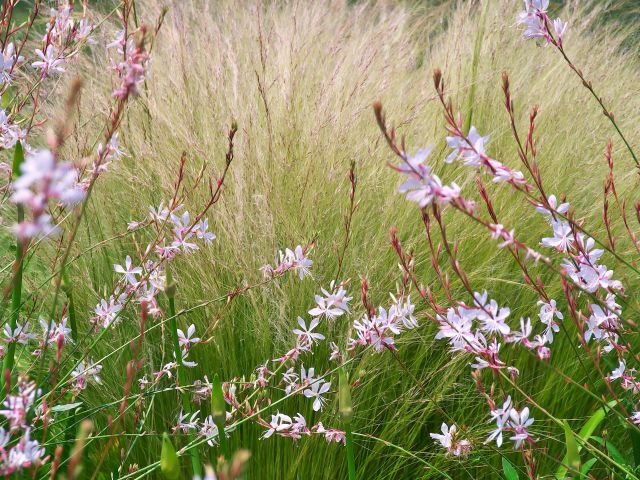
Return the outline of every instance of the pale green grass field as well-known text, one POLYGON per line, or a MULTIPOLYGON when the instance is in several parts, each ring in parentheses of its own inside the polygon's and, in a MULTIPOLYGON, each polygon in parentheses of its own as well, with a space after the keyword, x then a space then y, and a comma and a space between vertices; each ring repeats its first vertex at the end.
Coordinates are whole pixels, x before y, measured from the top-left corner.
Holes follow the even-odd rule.
MULTIPOLYGON (((464 110, 470 87, 473 52, 480 12, 468 4, 309 2, 223 2, 175 1, 171 5, 153 52, 153 68, 142 97, 130 110, 120 134, 127 156, 99 182, 80 235, 79 250, 116 234, 169 196, 182 150, 186 152, 188 179, 204 167, 209 176, 219 173, 224 162, 225 134, 233 118, 239 124, 234 160, 219 203, 208 216, 217 239, 211 248, 177 260, 178 310, 223 296, 235 287, 260 281, 260 265, 271 261, 275 250, 313 241, 313 279, 286 278, 252 290, 232 301, 208 343, 193 350, 198 367, 189 371, 191 381, 217 372, 225 379, 249 374, 259 365, 284 353, 297 318, 313 306, 313 295, 334 278, 344 236, 343 219, 348 207, 348 167, 355 160, 358 182, 356 211, 341 277, 353 279, 349 289, 357 300, 360 277, 368 278, 374 304, 384 304, 402 276, 389 241, 389 227, 396 225, 404 247, 415 250, 418 277, 426 286, 434 283, 419 211, 395 191, 401 179, 385 165, 393 159, 376 126, 371 105, 381 99, 389 119, 406 138, 410 152, 432 144, 434 169, 446 182, 457 181, 469 197, 478 198, 473 173, 445 163, 444 122, 430 76, 434 67, 442 68, 453 102, 464 110)), ((613 137, 618 191, 636 201, 637 179, 629 157, 602 114, 555 51, 524 41, 514 21, 519 3, 497 0, 490 3, 478 70, 472 123, 491 136, 490 154, 510 166, 520 168, 504 110, 500 84, 502 71, 509 72, 520 124, 524 130, 530 106, 539 105, 539 161, 548 191, 568 195, 578 218, 585 219, 592 230, 602 233, 601 209, 606 163, 603 156, 607 140, 613 137)), ((434 341, 435 327, 422 317, 420 328, 401 337, 398 356, 433 398, 433 403, 389 354, 366 354, 350 375, 363 381, 354 391, 354 431, 391 441, 458 478, 499 478, 500 452, 481 445, 490 428, 486 406, 471 380, 467 360, 452 360, 445 344, 434 341), (429 437, 443 420, 440 408, 449 412, 477 446, 467 461, 447 460, 429 437)), ((601 9, 567 9, 560 14, 571 23, 565 48, 612 107, 629 138, 640 139, 637 50, 620 47, 629 34, 614 23, 597 22, 601 9)), ((248 424, 231 435, 232 446, 252 451, 248 479, 346 478, 345 450, 316 437, 295 443, 281 438, 258 440, 261 430, 248 424)), ((452 212, 445 213, 450 237, 460 243, 460 258, 475 290, 485 290, 512 309, 512 320, 537 314, 536 297, 525 285, 509 254, 497 250, 487 233, 452 212)), ((546 409, 578 427, 597 405, 528 356, 511 360, 523 372, 519 384, 546 409)), ((80 258, 70 270, 78 310, 87 323, 94 306, 114 281, 112 262, 136 251, 134 236, 127 236, 80 258)), ((356 450, 359 479, 438 478, 438 474, 411 457, 381 443, 358 436, 356 450)), ((500 220, 533 246, 548 232, 523 199, 504 186, 489 187, 500 220)), ((103 113, 106 85, 99 56, 82 67, 88 74, 79 122, 103 113)), ((104 363, 103 386, 95 388, 95 405, 119 399, 130 350, 126 348, 104 363)), ((176 423, 178 396, 174 392, 155 395, 145 429, 159 434, 176 423)), ((540 452, 540 474, 550 474, 564 451, 563 434, 534 408, 539 434, 552 437, 549 452, 540 452)), ((575 327, 567 321, 569 336, 559 335, 551 363, 580 380, 584 378, 572 345, 577 345, 575 327)), ((157 330, 147 336, 144 349, 148 368, 158 370, 170 355, 163 350, 169 341, 157 330)), ((138 439, 129 460, 142 466, 159 459, 160 440, 152 435, 138 439)), ((182 327, 194 323, 202 333, 224 305, 223 300, 180 317, 182 327)), ((126 343, 137 331, 137 319, 128 317, 94 357, 126 343)), ((352 317, 341 317, 324 333, 345 342, 352 317)), ((625 455, 630 456, 627 434, 613 420, 606 426, 625 455)), ((308 401, 303 398, 290 400, 282 409, 315 418, 308 401)), ((87 154, 96 132, 72 139, 69 152, 87 154)), ((329 367, 326 344, 307 363, 321 370, 329 367)), ((141 2, 140 18, 154 19, 160 10, 155 1, 141 2)), ((538 267, 559 302, 563 306, 560 282, 538 267)), ((110 455, 111 469, 130 442, 123 438, 110 455)), ((640 282, 621 273, 628 292, 634 292, 640 282)), ((632 245, 621 239, 620 252, 630 258, 632 245)), ((204 199, 196 194, 186 204, 194 210, 204 199)), ((200 453, 212 462, 218 450, 206 448, 200 453)), ((507 448, 502 450, 518 467, 522 462, 507 448)), ((467 302, 463 288, 454 281, 454 290, 467 302)), ((326 407, 337 423, 337 404, 326 407)), ((95 441, 89 455, 97 455, 101 444, 95 441)), ((355 315, 363 310, 354 302, 355 315)))

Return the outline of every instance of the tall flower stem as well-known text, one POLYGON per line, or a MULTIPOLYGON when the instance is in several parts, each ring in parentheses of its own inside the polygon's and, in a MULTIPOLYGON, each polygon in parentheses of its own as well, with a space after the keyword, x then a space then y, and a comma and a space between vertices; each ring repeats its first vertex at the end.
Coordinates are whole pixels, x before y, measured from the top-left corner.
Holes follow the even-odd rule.
MULTIPOLYGON (((14 276, 12 288, 12 298, 9 325, 12 336, 16 329, 20 313, 21 301, 23 271, 24 249, 25 246, 19 238, 16 242, 16 254, 14 266, 14 276)), ((15 347, 17 342, 13 341, 8 343, 7 352, 4 358, 3 365, 3 371, 0 375, 0 397, 4 398, 7 389, 5 383, 5 372, 7 372, 7 378, 9 378, 14 365, 15 347)), ((21 142, 17 142, 15 149, 12 171, 13 178, 17 178, 20 174, 20 166, 24 160, 24 154, 21 142)), ((21 204, 17 204, 17 218, 18 224, 24 220, 24 210, 21 204)))
POLYGON ((353 414, 353 410, 349 383, 347 374, 345 369, 343 366, 339 372, 339 411, 342 418, 346 434, 345 438, 346 442, 346 449, 348 468, 348 476, 349 480, 356 480, 356 472, 355 457, 351 424, 353 414))
MULTIPOLYGON (((168 298, 169 306, 169 324, 173 342, 173 347, 175 358, 177 365, 177 382, 178 386, 185 385, 186 374, 182 359, 182 354, 179 341, 175 309, 175 295, 176 287, 172 280, 171 272, 170 268, 166 268, 166 273, 167 283, 166 294, 168 298)), ((202 477, 202 469, 197 448, 190 450, 194 476, 202 477)), ((190 412, 191 409, 189 395, 186 390, 180 388, 180 393, 183 411, 185 414, 190 412)), ((193 441, 196 437, 190 432, 190 441, 193 441)))
POLYGON ((554 36, 550 27, 548 18, 545 13, 543 19, 545 29, 548 36, 548 40, 558 51, 562 56, 564 60, 572 71, 577 75, 583 85, 599 105, 604 115, 610 122, 625 145, 636 166, 640 168, 640 162, 633 148, 622 131, 616 120, 614 113, 605 105, 604 100, 597 93, 594 89, 591 81, 587 80, 581 69, 576 66, 569 57, 564 49, 561 36, 554 36))

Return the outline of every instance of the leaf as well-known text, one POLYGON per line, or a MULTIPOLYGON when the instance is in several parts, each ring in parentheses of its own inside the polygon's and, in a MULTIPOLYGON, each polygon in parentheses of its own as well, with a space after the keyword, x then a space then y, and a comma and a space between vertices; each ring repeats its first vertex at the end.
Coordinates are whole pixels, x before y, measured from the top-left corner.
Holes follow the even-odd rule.
POLYGON ((596 462, 597 460, 596 458, 592 458, 584 463, 580 471, 581 475, 586 477, 588 473, 593 466, 596 462))
POLYGON ((161 471, 164 477, 168 480, 177 480, 180 476, 180 468, 178 458, 175 450, 167 433, 163 434, 160 464, 161 471))
POLYGON ((634 460, 634 463, 636 467, 640 466, 640 433, 636 428, 630 430, 630 435, 632 443, 632 447, 634 460))
POLYGON ((13 163, 12 168, 12 172, 14 179, 20 175, 20 167, 24 160, 24 153, 23 148, 20 142, 17 142, 15 148, 13 163))
POLYGON ((339 412, 344 422, 348 424, 351 420, 353 413, 352 403, 350 390, 350 386, 346 370, 343 366, 339 372, 339 412))
POLYGON ((587 441, 592 435, 595 430, 605 417, 607 412, 611 409, 617 404, 616 399, 607 403, 605 408, 604 406, 600 408, 590 417, 582 428, 579 433, 579 437, 587 441))
POLYGON ((50 411, 55 413, 64 412, 71 410, 73 410, 83 404, 83 402, 78 402, 74 403, 60 405, 56 405, 51 408, 50 411))
POLYGON ((618 448, 613 445, 610 441, 605 441, 604 445, 608 453, 614 461, 623 466, 627 465, 627 463, 623 456, 620 452, 618 448))
MULTIPOLYGON (((608 402, 605 407, 603 406, 597 409, 582 427, 578 434, 579 439, 587 441, 592 437, 593 433, 605 417, 607 412, 617 404, 616 400, 608 402)), ((562 460, 561 465, 556 472, 555 476, 557 480, 561 480, 565 478, 567 473, 567 468, 563 465, 569 465, 569 459, 567 455, 565 455, 562 460)), ((578 452, 580 452, 582 448, 582 442, 580 441, 578 448, 578 452)))
POLYGON ((226 418, 226 404, 222 387, 218 374, 215 374, 212 385, 212 414, 214 422, 219 428, 224 429, 226 418))
POLYGON ((565 436, 565 440, 567 452, 565 456, 567 460, 564 464, 575 470, 580 470, 580 457, 578 445, 576 439, 572 430, 568 423, 564 420, 563 425, 565 436))
POLYGON ((503 472, 506 480, 519 480, 519 476, 517 471, 513 465, 504 457, 502 459, 503 472))

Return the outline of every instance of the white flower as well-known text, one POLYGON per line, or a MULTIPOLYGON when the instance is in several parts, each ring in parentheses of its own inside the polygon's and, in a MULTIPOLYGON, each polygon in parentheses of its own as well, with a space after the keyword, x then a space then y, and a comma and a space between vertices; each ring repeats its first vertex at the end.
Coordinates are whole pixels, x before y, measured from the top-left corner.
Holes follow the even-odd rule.
POLYGON ((116 273, 120 273, 124 275, 124 277, 132 286, 136 286, 138 283, 136 276, 142 274, 143 270, 142 267, 133 267, 131 257, 127 255, 125 262, 125 268, 118 264, 114 264, 114 269, 116 273))
POLYGON ((292 420, 290 416, 283 414, 279 413, 272 415, 270 424, 270 428, 265 432, 261 438, 265 439, 271 437, 275 433, 279 433, 288 431, 291 427, 292 423, 292 420))
POLYGON ((0 84, 7 84, 11 83, 13 74, 16 66, 24 61, 24 56, 17 56, 13 42, 9 42, 6 46, 4 50, 0 55, 0 84))
POLYGON ((546 336, 548 343, 553 343, 553 334, 559 332, 559 324, 554 319, 554 317, 559 320, 563 320, 563 314, 557 309, 555 300, 551 299, 548 303, 540 300, 537 304, 541 305, 540 311, 538 315, 542 323, 546 325, 546 329, 544 335, 546 336))
POLYGON ((534 419, 529 417, 529 408, 525 407, 520 413, 514 408, 511 409, 510 414, 510 419, 508 424, 515 434, 510 438, 514 443, 514 448, 518 450, 525 440, 533 441, 531 435, 526 429, 534 423, 534 419))
POLYGON ((205 245, 210 245, 212 241, 216 239, 216 235, 212 232, 208 232, 208 219, 205 218, 195 225, 194 229, 196 236, 204 241, 205 245))
POLYGON ((28 343, 28 342, 36 339, 36 335, 29 331, 29 323, 27 322, 23 325, 16 321, 16 328, 12 331, 9 324, 5 322, 4 328, 4 332, 7 343, 16 342, 23 345, 28 343))
POLYGON ((43 75, 46 75, 50 73, 64 73, 65 71, 64 67, 65 62, 64 58, 56 56, 53 45, 49 44, 44 52, 39 49, 34 50, 36 54, 41 60, 32 63, 32 67, 41 70, 43 75))
POLYGON ((331 384, 330 382, 325 382, 322 380, 315 380, 310 386, 310 388, 304 390, 303 395, 308 398, 314 398, 313 407, 313 411, 320 411, 326 402, 326 399, 322 396, 329 391, 331 384))
POLYGON ((102 365, 98 364, 94 364, 92 358, 86 358, 71 372, 71 378, 74 383, 75 381, 75 386, 78 390, 82 390, 86 388, 88 381, 90 377, 96 383, 100 385, 103 384, 99 375, 102 369, 102 365))
POLYGON ((217 426, 214 422, 212 415, 208 415, 205 419, 200 429, 199 434, 207 439, 207 444, 212 447, 217 444, 217 440, 219 435, 219 430, 217 426))
POLYGON ((123 306, 120 301, 115 299, 113 295, 109 297, 109 302, 103 299, 96 305, 95 309, 96 319, 101 322, 104 329, 112 325, 114 326, 118 324, 120 320, 118 317, 123 306))
POLYGON ((475 303, 479 307, 476 311, 477 318, 481 324, 481 329, 486 333, 491 333, 498 332, 503 335, 506 335, 510 333, 510 327, 505 323, 505 319, 510 315, 510 309, 507 307, 499 307, 496 301, 492 299, 488 304, 484 304, 477 301, 483 297, 476 297, 475 303))
POLYGON ((504 402, 501 408, 496 408, 490 412, 492 418, 496 423, 496 428, 490 434, 484 444, 488 443, 495 439, 497 447, 500 447, 503 442, 503 431, 511 412, 511 398, 509 395, 504 402))
POLYGON ((25 429, 23 437, 18 442, 10 451, 5 466, 9 471, 24 469, 29 468, 39 463, 45 453, 45 449, 41 447, 38 441, 30 439, 30 428, 25 429))
POLYGON ((334 287, 334 282, 332 281, 329 287, 330 293, 323 288, 321 290, 324 296, 316 295, 315 298, 317 306, 307 312, 313 316, 324 316, 329 319, 333 319, 345 313, 349 313, 348 303, 353 297, 347 297, 347 291, 341 286, 336 290, 334 287))
POLYGON ((446 449, 450 448, 452 444, 452 437, 455 433, 457 428, 454 423, 450 428, 446 423, 442 423, 441 430, 442 434, 430 433, 430 437, 438 442, 446 449))
POLYGON ((295 248, 294 263, 294 270, 298 272, 301 280, 306 276, 310 276, 310 268, 313 263, 311 260, 306 257, 301 246, 299 245, 295 248))
POLYGON ((298 343, 305 346, 311 346, 317 342, 325 339, 325 336, 319 333, 313 332, 314 328, 318 326, 319 322, 319 318, 313 318, 310 323, 308 329, 305 322, 301 317, 297 317, 297 320, 300 327, 299 329, 294 329, 292 332, 298 336, 298 343))
POLYGON ((197 337, 193 337, 196 329, 195 325, 192 324, 188 327, 186 336, 182 329, 177 329, 178 340, 181 348, 188 350, 191 344, 198 343, 202 340, 197 337))
POLYGON ((67 327, 67 317, 64 317, 59 324, 52 320, 48 323, 40 317, 39 322, 43 329, 43 341, 47 343, 53 344, 57 343, 61 338, 64 343, 71 342, 70 336, 72 329, 67 327), (48 332, 49 337, 44 338, 48 332))
POLYGON ((526 28, 523 34, 525 38, 529 39, 534 38, 548 38, 548 34, 545 26, 546 12, 549 2, 548 0, 525 0, 525 10, 519 13, 517 19, 518 24, 525 25, 526 28))
POLYGON ((536 210, 540 213, 546 217, 550 224, 553 223, 556 212, 560 214, 565 215, 569 209, 570 205, 569 203, 558 204, 556 196, 552 194, 547 199, 548 203, 551 208, 551 210, 544 207, 543 204, 536 204, 536 210))
POLYGON ((187 433, 191 430, 198 430, 198 417, 199 411, 192 413, 184 413, 181 411, 176 425, 174 431, 180 430, 184 433, 187 433))
POLYGON ((462 455, 466 456, 471 448, 471 443, 467 440, 457 438, 457 426, 453 423, 450 428, 444 422, 441 426, 441 430, 442 434, 430 433, 430 437, 437 441, 442 447, 446 449, 448 453, 458 457, 462 455))
POLYGON ((466 139, 457 136, 447 137, 446 140, 449 147, 453 149, 444 162, 451 163, 459 157, 465 166, 471 166, 479 168, 484 164, 483 157, 486 157, 485 146, 489 139, 489 136, 480 136, 475 127, 472 125, 466 139))
POLYGON ((619 366, 610 373, 609 377, 609 381, 612 381, 621 378, 623 378, 626 366, 624 361, 619 361, 619 366))
POLYGON ((574 242, 573 232, 569 222, 555 221, 552 224, 554 235, 554 237, 547 237, 542 239, 541 244, 546 247, 554 248, 561 252, 566 252, 570 249, 574 242))
POLYGON ((556 18, 553 22, 554 31, 556 36, 556 38, 561 45, 567 27, 567 23, 563 22, 560 18, 556 18))

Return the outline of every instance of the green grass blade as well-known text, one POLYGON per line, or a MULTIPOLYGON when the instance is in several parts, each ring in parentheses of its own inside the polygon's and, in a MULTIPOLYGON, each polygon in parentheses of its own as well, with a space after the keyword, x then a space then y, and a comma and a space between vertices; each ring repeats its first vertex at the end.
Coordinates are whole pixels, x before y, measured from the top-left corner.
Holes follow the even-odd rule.
POLYGON ((503 472, 505 479, 506 480, 519 480, 519 476, 517 471, 513 465, 504 457, 503 456, 502 461, 503 472))
MULTIPOLYGON (((599 408, 587 421, 579 432, 578 437, 585 441, 590 439, 596 429, 605 418, 607 411, 615 406, 617 402, 615 400, 608 403, 606 407, 599 408)), ((570 465, 570 460, 567 453, 562 460, 562 464, 558 469, 556 473, 556 479, 565 479, 567 472, 565 465, 570 465)), ((578 455, 583 445, 577 445, 578 455)), ((565 434, 566 436, 566 429, 565 434)))
POLYGON ((226 460, 230 460, 230 455, 229 446, 225 435, 226 419, 226 403, 224 399, 224 395, 221 382, 217 373, 214 377, 212 387, 212 415, 214 422, 218 429, 218 436, 221 449, 226 460))
POLYGON ((566 457, 567 461, 564 465, 568 465, 571 469, 575 470, 579 470, 580 466, 580 455, 577 442, 573 432, 570 426, 565 420, 563 423, 565 438, 566 450, 567 448, 566 457))
MULTIPOLYGON (((20 314, 22 286, 23 268, 23 244, 18 240, 16 244, 15 269, 14 278, 12 288, 12 298, 9 325, 12 332, 16 329, 20 314)), ((7 347, 7 351, 3 363, 3 371, 0 375, 0 384, 2 385, 1 396, 4 397, 5 393, 5 377, 4 372, 8 371, 9 373, 13 370, 16 342, 10 342, 7 347)), ((13 179, 17 178, 20 173, 20 167, 24 160, 24 154, 21 142, 17 142, 15 149, 12 171, 13 179)), ((18 204, 17 209, 17 219, 18 223, 24 220, 24 210, 22 206, 18 204)))

